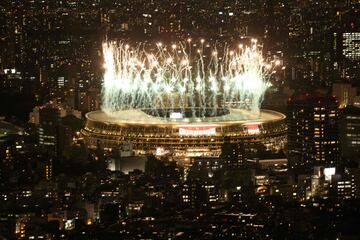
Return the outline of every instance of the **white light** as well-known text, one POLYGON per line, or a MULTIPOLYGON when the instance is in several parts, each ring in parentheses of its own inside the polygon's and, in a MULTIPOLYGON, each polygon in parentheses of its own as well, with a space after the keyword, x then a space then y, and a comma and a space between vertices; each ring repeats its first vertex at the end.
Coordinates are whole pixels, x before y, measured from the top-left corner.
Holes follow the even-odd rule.
POLYGON ((170 119, 179 119, 183 118, 183 114, 179 112, 172 112, 170 115, 170 119))
POLYGON ((181 62, 182 65, 186 65, 190 62, 186 59, 185 59, 181 61, 181 62))
POLYGON ((103 78, 104 82, 102 94, 102 109, 106 114, 111 115, 115 112, 121 110, 139 108, 151 108, 155 110, 164 108, 171 109, 191 109, 194 114, 198 108, 211 107, 215 109, 219 107, 227 107, 227 105, 219 106, 219 102, 224 104, 236 102, 243 103, 254 114, 258 114, 260 105, 266 90, 270 85, 268 81, 268 76, 272 71, 272 66, 263 59, 260 47, 254 45, 250 47, 240 44, 238 50, 234 51, 227 48, 223 49, 221 58, 218 57, 218 52, 215 48, 210 51, 210 64, 204 63, 205 53, 200 49, 195 57, 190 55, 189 50, 181 44, 172 44, 172 48, 178 50, 165 52, 166 46, 159 42, 157 50, 148 52, 142 46, 132 47, 124 43, 109 42, 103 44, 104 67, 105 71, 103 78))
POLYGON ((336 168, 334 167, 330 167, 332 168, 324 168, 324 172, 325 180, 327 181, 331 181, 333 174, 334 176, 336 172, 336 168))

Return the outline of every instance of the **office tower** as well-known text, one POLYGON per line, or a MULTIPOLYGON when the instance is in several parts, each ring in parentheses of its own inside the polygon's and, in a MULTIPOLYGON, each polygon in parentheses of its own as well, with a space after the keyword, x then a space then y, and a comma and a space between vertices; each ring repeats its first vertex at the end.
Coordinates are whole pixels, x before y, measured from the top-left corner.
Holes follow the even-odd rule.
POLYGON ((224 166, 229 169, 237 168, 241 166, 244 163, 245 159, 245 154, 244 145, 243 143, 239 143, 231 142, 231 141, 230 137, 226 137, 225 136, 223 145, 221 151, 221 158, 222 158, 224 162, 224 166))
POLYGON ((338 162, 339 154, 338 120, 338 103, 334 97, 326 96, 322 96, 319 94, 298 94, 289 100, 288 105, 287 121, 288 127, 288 151, 289 163, 292 168, 297 167, 311 167, 317 165, 334 165, 338 162))
POLYGON ((54 105, 49 104, 44 106, 39 109, 39 145, 47 152, 57 157, 58 151, 58 141, 59 133, 60 115, 60 111, 58 107, 54 105))
POLYGON ((353 105, 354 104, 357 93, 357 89, 350 84, 348 83, 334 83, 332 89, 332 93, 336 98, 339 102, 339 106, 340 108, 344 108, 349 105, 353 105))
POLYGON ((340 148, 342 157, 355 159, 360 156, 360 108, 350 106, 343 109, 340 114, 339 125, 340 148))

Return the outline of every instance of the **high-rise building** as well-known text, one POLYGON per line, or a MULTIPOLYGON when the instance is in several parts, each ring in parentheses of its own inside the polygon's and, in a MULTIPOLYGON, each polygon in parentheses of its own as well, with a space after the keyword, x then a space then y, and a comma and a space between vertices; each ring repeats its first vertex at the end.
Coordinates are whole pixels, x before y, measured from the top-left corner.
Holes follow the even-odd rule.
POLYGON ((316 165, 334 165, 337 163, 339 156, 338 118, 338 101, 333 97, 325 96, 321 96, 317 94, 310 95, 308 94, 298 94, 289 100, 288 105, 288 113, 287 117, 288 129, 288 149, 289 165, 293 167, 310 167, 316 165))
POLYGON ((354 182, 350 181, 352 180, 345 179, 347 180, 338 181, 337 184, 336 188, 337 192, 338 198, 343 199, 348 199, 355 198, 355 189, 354 182))
POLYGON ((195 181, 187 181, 182 184, 181 193, 181 203, 185 206, 189 208, 196 208, 200 207, 203 203, 207 202, 207 194, 205 189, 199 182, 195 181))
POLYGON ((333 182, 333 186, 338 198, 341 199, 359 199, 360 195, 360 167, 355 167, 357 168, 345 168, 343 174, 337 178, 335 178, 333 182))
POLYGON ((334 83, 332 89, 333 97, 334 95, 339 102, 339 107, 342 108, 343 108, 349 105, 354 105, 355 99, 357 95, 357 89, 350 84, 348 83, 334 83))
POLYGON ((342 41, 343 47, 342 52, 343 56, 347 59, 354 60, 360 60, 360 32, 344 32, 342 35, 342 41))
POLYGON ((4 92, 10 92, 17 93, 21 92, 24 86, 23 85, 23 81, 21 72, 19 72, 15 69, 5 69, 1 72, 0 73, 0 81, 1 91, 4 92))
POLYGON ((51 180, 53 172, 53 162, 52 158, 46 158, 48 157, 41 159, 40 158, 37 162, 37 172, 38 176, 45 180, 51 180))
POLYGON ((221 151, 221 157, 224 162, 224 166, 230 169, 239 167, 244 163, 245 159, 245 155, 244 144, 242 143, 237 143, 231 142, 231 141, 230 137, 226 137, 225 136, 223 145, 221 151))
POLYGON ((335 60, 334 62, 334 66, 337 70, 341 78, 347 80, 355 86, 359 86, 358 83, 358 76, 360 72, 360 66, 359 62, 360 58, 360 22, 359 17, 360 15, 358 11, 352 9, 352 10, 344 12, 339 13, 340 18, 338 30, 334 34, 334 42, 333 47, 335 60))
POLYGON ((57 155, 58 153, 58 143, 59 129, 60 119, 61 121, 60 115, 60 111, 58 107, 54 105, 45 105, 39 109, 39 145, 44 148, 43 149, 52 154, 57 155))
POLYGON ((340 148, 342 157, 349 158, 360 157, 360 108, 351 106, 350 106, 343 109, 340 114, 339 125, 340 148))

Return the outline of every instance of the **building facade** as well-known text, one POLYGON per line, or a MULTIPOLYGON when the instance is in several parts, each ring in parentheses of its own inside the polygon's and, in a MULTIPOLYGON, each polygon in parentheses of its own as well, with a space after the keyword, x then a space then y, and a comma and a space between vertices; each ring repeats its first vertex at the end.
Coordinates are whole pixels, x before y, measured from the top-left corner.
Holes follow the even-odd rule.
POLYGON ((339 127, 340 144, 341 156, 347 158, 351 157, 351 158, 360 156, 360 108, 351 106, 343 109, 340 114, 339 127))
POLYGON ((316 165, 334 165, 338 162, 339 156, 338 120, 339 113, 337 100, 333 97, 312 95, 306 94, 301 94, 290 99, 288 105, 288 116, 287 120, 288 128, 288 151, 289 163, 291 167, 301 167, 299 166, 310 167, 316 165))

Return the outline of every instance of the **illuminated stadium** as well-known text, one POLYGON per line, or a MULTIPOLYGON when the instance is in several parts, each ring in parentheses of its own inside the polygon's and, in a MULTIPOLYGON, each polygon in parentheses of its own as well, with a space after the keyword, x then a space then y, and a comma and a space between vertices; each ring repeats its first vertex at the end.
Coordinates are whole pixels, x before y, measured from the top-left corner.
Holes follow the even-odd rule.
POLYGON ((169 49, 159 43, 154 51, 146 50, 140 46, 133 48, 126 44, 113 42, 104 44, 103 48, 105 64, 104 82, 102 96, 102 109, 86 114, 87 121, 82 133, 88 147, 93 148, 101 146, 105 149, 115 148, 124 143, 131 142, 135 151, 140 154, 149 153, 160 155, 169 153, 176 157, 209 156, 219 156, 225 137, 230 137, 231 142, 241 142, 250 149, 252 145, 261 144, 267 148, 279 150, 283 146, 286 129, 285 116, 278 112, 267 110, 259 110, 265 91, 270 85, 268 79, 272 69, 274 61, 264 61, 260 47, 253 40, 250 48, 239 45, 237 50, 223 49, 221 55, 215 48, 211 50, 210 57, 206 58, 205 54, 207 50, 203 39, 196 50, 192 50, 190 45, 173 45, 169 49), (197 54, 187 54, 192 51, 197 54))

